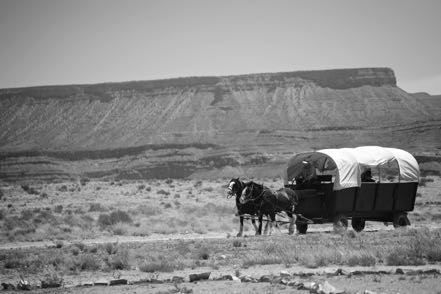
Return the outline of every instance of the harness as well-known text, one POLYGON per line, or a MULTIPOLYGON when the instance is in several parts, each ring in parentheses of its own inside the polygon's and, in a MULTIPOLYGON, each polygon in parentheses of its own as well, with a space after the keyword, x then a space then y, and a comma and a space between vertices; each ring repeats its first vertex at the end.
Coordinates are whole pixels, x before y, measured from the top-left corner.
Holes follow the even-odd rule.
MULTIPOLYGON (((260 200, 261 197, 262 199, 264 194, 267 190, 268 191, 270 190, 266 188, 263 188, 261 193, 257 197, 245 200, 242 204, 247 204, 245 203, 253 202, 254 205, 256 205, 256 201, 260 200)), ((262 206, 263 204, 263 200, 262 202, 261 200, 259 210, 262 206)), ((262 186, 264 187, 263 184, 262 186)))

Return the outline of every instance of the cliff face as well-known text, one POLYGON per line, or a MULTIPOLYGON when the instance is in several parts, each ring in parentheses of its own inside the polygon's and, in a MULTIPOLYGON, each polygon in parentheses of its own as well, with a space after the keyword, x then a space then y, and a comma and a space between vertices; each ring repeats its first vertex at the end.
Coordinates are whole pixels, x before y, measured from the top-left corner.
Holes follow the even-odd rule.
POLYGON ((0 90, 0 149, 2 161, 0 176, 20 172, 13 160, 28 158, 42 157, 57 160, 57 170, 66 174, 72 173, 70 166, 75 162, 76 173, 94 175, 111 174, 138 174, 142 177, 187 176, 201 169, 212 169, 233 166, 259 165, 282 161, 292 152, 317 148, 366 144, 393 145, 401 144, 410 133, 421 134, 420 143, 409 142, 407 147, 417 150, 424 144, 436 144, 441 118, 441 110, 436 101, 410 95, 397 87, 393 71, 386 68, 355 69, 278 73, 217 77, 184 78, 167 80, 86 85, 40 87, 0 90), (90 160, 99 161, 100 168, 91 168, 90 160), (112 164, 104 163, 111 158, 115 159, 112 164), (123 167, 121 159, 127 157, 123 167))

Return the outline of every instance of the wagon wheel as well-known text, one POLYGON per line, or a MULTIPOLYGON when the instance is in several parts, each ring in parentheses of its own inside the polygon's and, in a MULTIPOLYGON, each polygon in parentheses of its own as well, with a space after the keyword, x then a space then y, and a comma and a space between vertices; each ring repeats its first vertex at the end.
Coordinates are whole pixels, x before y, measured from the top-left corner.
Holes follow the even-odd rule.
POLYGON ((404 227, 408 225, 410 225, 410 221, 408 219, 406 214, 404 213, 399 213, 394 215, 393 224, 393 225, 395 228, 404 227))
POLYGON ((333 222, 333 227, 335 232, 347 230, 348 225, 348 221, 346 217, 342 215, 338 215, 334 217, 333 222))
POLYGON ((362 218, 352 218, 351 223, 352 227, 356 232, 360 232, 364 230, 365 226, 365 220, 362 218))
POLYGON ((308 228, 308 224, 306 223, 298 223, 297 225, 296 223, 296 228, 300 235, 301 234, 306 234, 308 228))

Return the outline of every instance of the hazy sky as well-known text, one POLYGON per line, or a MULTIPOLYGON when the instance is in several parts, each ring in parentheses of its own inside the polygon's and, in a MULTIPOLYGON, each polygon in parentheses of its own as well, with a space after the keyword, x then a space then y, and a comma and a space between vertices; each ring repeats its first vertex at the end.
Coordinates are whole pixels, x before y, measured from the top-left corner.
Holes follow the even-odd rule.
POLYGON ((157 79, 187 76, 223 75, 252 73, 361 67, 391 67, 395 72, 400 87, 409 92, 424 91, 434 94, 441 94, 441 1, 437 0, 374 0, 364 1, 350 0, 304 1, 286 0, 250 1, 232 0, 122 1, 102 0, 0 0, 0 88, 52 84, 68 84, 157 79))

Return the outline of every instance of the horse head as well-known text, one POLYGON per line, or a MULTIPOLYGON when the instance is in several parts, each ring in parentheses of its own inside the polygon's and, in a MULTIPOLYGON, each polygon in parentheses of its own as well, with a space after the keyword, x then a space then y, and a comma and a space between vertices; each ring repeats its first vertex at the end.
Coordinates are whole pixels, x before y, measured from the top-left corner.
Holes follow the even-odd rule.
POLYGON ((242 182, 238 179, 240 178, 234 178, 230 180, 229 185, 227 189, 227 198, 230 198, 235 195, 238 196, 241 194, 243 188, 242 187, 242 182))

